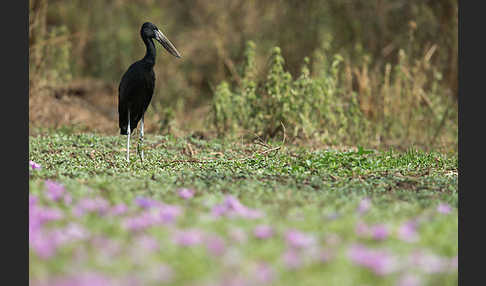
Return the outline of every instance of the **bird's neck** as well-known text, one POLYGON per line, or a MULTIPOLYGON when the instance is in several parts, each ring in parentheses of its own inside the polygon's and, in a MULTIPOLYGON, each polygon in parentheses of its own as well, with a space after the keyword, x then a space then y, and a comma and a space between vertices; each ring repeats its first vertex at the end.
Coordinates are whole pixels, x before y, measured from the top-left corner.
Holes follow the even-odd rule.
POLYGON ((152 66, 155 64, 156 54, 156 49, 152 39, 148 38, 144 38, 143 40, 146 46, 146 53, 143 59, 143 61, 147 63, 152 66))

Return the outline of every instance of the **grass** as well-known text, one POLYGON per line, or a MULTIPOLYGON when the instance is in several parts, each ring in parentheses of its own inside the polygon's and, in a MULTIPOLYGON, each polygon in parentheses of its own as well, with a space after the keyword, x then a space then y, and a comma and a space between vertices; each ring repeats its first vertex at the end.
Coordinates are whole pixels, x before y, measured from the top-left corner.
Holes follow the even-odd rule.
POLYGON ((204 140, 191 137, 177 138, 170 136, 147 135, 145 141, 145 160, 142 165, 134 152, 129 165, 125 160, 125 137, 93 134, 72 134, 68 132, 48 132, 30 139, 30 160, 40 164, 43 168, 30 171, 30 194, 38 198, 37 205, 59 210, 64 217, 42 225, 45 231, 63 230, 71 223, 76 223, 89 233, 86 237, 59 245, 55 254, 46 258, 38 255, 31 242, 29 276, 33 285, 55 284, 57 278, 74 276, 78 273, 92 272, 126 281, 128 276, 144 285, 160 285, 164 281, 171 285, 236 285, 237 278, 250 285, 377 285, 396 285, 406 275, 413 275, 426 285, 457 285, 457 268, 432 270, 405 262, 417 255, 429 266, 431 260, 451 261, 458 253, 457 184, 458 154, 446 154, 410 149, 406 152, 367 150, 358 147, 353 150, 311 150, 301 147, 284 145, 280 142, 248 143, 218 139, 204 140), (173 223, 159 224, 136 231, 126 230, 123 226, 126 219, 142 214, 146 211, 133 202, 142 196, 181 208, 182 213, 173 223), (386 275, 378 274, 348 258, 349 248, 356 244, 389 252, 398 259, 399 267, 386 275), (206 239, 199 245, 185 247, 173 244, 172 237, 181 229, 194 229, 223 239, 225 247, 215 255, 205 247, 206 239), (317 239, 317 245, 297 250, 298 258, 303 260, 299 267, 289 269, 282 257, 291 249, 285 242, 286 231, 296 229, 317 239), (260 218, 244 218, 212 217, 212 208, 226 199, 233 194, 244 206, 264 213, 260 218), (104 198, 111 207, 122 202, 128 206, 127 212, 120 215, 93 213, 80 216, 73 215, 81 200, 87 198, 104 198), (72 197, 72 202, 54 201, 48 199, 45 180, 58 181, 72 197), (363 223, 369 226, 384 225, 390 233, 384 240, 374 239, 368 234, 360 235, 356 228, 363 223), (397 233, 398 228, 408 221, 417 221, 418 241, 404 242, 397 233), (257 225, 272 226, 274 235, 267 239, 257 239, 253 232, 257 225), (145 235, 155 240, 158 247, 148 250, 137 244, 145 235), (195 197, 185 200, 176 191, 181 188, 195 189, 195 197), (368 212, 357 212, 358 205, 368 199, 372 203, 368 212), (437 212, 438 204, 446 204, 452 207, 450 214, 437 212), (330 259, 322 263, 312 255, 325 251, 330 259), (232 235, 235 228, 247 239, 238 243, 232 235), (155 267, 167 267, 172 274, 161 278, 163 271, 155 267), (94 241, 100 237, 110 242, 102 247, 94 241), (119 245, 119 250, 110 252, 108 245, 119 245))

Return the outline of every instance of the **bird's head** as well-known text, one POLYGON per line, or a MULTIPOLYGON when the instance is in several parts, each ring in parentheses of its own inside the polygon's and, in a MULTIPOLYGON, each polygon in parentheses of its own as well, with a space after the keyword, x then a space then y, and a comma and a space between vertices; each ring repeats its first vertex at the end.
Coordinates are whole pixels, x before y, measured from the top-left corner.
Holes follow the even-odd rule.
POLYGON ((157 40, 169 53, 178 58, 181 58, 181 54, 179 53, 175 47, 161 31, 153 24, 149 22, 147 22, 142 25, 141 30, 141 34, 142 38, 153 38, 157 40))

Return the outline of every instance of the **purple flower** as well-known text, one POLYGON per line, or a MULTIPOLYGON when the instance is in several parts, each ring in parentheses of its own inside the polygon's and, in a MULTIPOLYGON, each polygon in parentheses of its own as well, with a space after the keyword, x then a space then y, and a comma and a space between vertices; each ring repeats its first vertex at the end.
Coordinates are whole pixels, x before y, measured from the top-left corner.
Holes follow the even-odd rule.
POLYGON ((71 237, 61 229, 55 229, 43 234, 48 239, 57 247, 67 244, 71 242, 76 241, 76 239, 71 237))
POLYGON ((357 210, 359 214, 363 214, 367 212, 368 212, 371 207, 371 200, 369 198, 365 198, 361 200, 358 206, 357 210))
POLYGON ((375 240, 383 240, 387 238, 389 234, 389 231, 386 225, 378 224, 380 225, 375 225, 371 227, 371 229, 372 235, 375 240))
POLYGON ((316 241, 316 238, 310 235, 306 234, 303 233, 293 229, 289 230, 285 233, 285 239, 287 243, 290 247, 299 248, 303 248, 315 245, 316 241))
POLYGON ((403 241, 411 243, 414 242, 418 241, 419 237, 416 229, 418 224, 414 221, 408 221, 400 226, 397 232, 398 236, 399 239, 403 241))
MULTIPOLYGON (((173 223, 176 219, 176 218, 182 214, 182 210, 179 206, 168 205, 160 203, 156 203, 160 206, 157 208, 151 208, 155 205, 150 204, 150 206, 144 205, 146 209, 142 212, 136 216, 130 217, 125 218, 122 224, 125 228, 130 230, 135 231, 141 230, 152 226, 158 224, 164 224, 173 223)), ((117 206, 117 208, 112 210, 112 214, 118 214, 126 212, 126 206, 123 204, 117 206)))
POLYGON ((190 230, 185 230, 176 232, 173 239, 175 243, 181 246, 191 246, 196 245, 201 243, 203 239, 203 234, 201 231, 193 229, 188 229, 190 230))
POLYGON ((232 274, 231 273, 230 277, 224 277, 221 282, 221 283, 215 285, 220 286, 247 286, 251 285, 248 281, 241 277, 235 276, 232 274))
POLYGON ((184 199, 189 199, 193 197, 195 192, 193 192, 195 191, 190 189, 184 188, 183 188, 179 190, 178 193, 179 196, 184 199))
POLYGON ((63 229, 56 229, 49 231, 42 229, 37 229, 29 234, 29 244, 33 250, 39 257, 43 259, 47 259, 55 255, 56 251, 59 247, 64 245, 70 243, 86 239, 89 235, 89 232, 79 225, 75 223, 70 223, 63 229))
POLYGON ((115 216, 116 216, 124 214, 128 210, 127 206, 123 203, 120 203, 116 205, 112 207, 111 206, 110 213, 115 216))
POLYGON ((116 256, 121 254, 123 249, 120 243, 116 240, 108 238, 101 236, 95 236, 90 239, 90 243, 94 248, 99 250, 101 255, 106 258, 110 259, 116 257, 116 256))
POLYGON ((285 266, 290 269, 294 269, 299 268, 302 264, 302 260, 298 252, 294 249, 287 249, 282 256, 282 259, 285 266))
POLYGON ((441 213, 442 214, 448 214, 452 211, 452 207, 451 209, 450 205, 444 203, 440 203, 437 207, 437 212, 441 213))
POLYGON ((49 221, 59 220, 63 218, 64 217, 62 212, 58 209, 44 207, 34 206, 30 208, 29 213, 29 223, 36 223, 43 224, 49 221))
POLYGON ((41 165, 31 160, 29 160, 29 166, 34 170, 41 169, 41 165))
POLYGON ((370 227, 365 223, 360 221, 356 224, 355 230, 356 234, 361 237, 367 237, 370 235, 371 231, 370 227))
POLYGON ((35 220, 29 219, 29 242, 30 242, 36 238, 39 234, 41 229, 41 223, 37 220, 35 220))
POLYGON ((219 205, 215 205, 212 209, 211 212, 214 217, 217 217, 225 215, 228 211, 228 207, 222 204, 217 204, 219 205))
POLYGON ((270 283, 275 280, 276 275, 274 270, 273 270, 271 266, 266 263, 262 262, 257 265, 255 270, 254 273, 257 280, 261 283, 270 283))
POLYGON ((149 208, 159 206, 160 204, 159 202, 150 198, 148 198, 139 196, 135 198, 134 202, 139 206, 143 208, 149 208))
POLYGON ((448 267, 448 262, 446 259, 434 254, 430 253, 424 253, 420 251, 416 251, 410 255, 409 260, 410 265, 415 266, 422 271, 429 274, 436 273, 445 272, 448 267))
POLYGON ((255 237, 259 238, 260 239, 266 239, 271 237, 272 236, 273 236, 273 228, 267 225, 259 225, 257 226, 256 226, 253 232, 255 237))
POLYGON ((224 201, 224 204, 228 209, 233 210, 237 212, 244 212, 246 209, 247 208, 243 205, 241 203, 237 198, 231 195, 227 195, 224 201))
POLYGON ((94 286, 107 286, 122 285, 117 281, 116 283, 114 280, 96 273, 89 273, 85 272, 71 276, 57 277, 53 279, 52 278, 43 284, 37 285, 40 286, 83 286, 87 285, 94 286))
POLYGON ((109 207, 109 202, 104 199, 100 197, 96 197, 98 198, 85 198, 80 200, 76 206, 74 210, 74 214, 79 217, 80 216, 84 215, 86 213, 94 213, 96 212, 101 215, 105 214, 108 211, 109 207))
POLYGON ((142 249, 148 251, 155 251, 159 249, 159 245, 158 241, 154 238, 148 235, 140 235, 136 240, 136 249, 142 249))
POLYGON ((64 195, 64 196, 63 200, 65 205, 70 205, 72 202, 72 198, 71 194, 70 194, 66 192, 64 195))
POLYGON ((33 207, 37 204, 38 199, 37 196, 29 194, 29 209, 33 207))
POLYGON ((162 223, 171 223, 175 221, 177 217, 178 217, 182 214, 182 210, 180 207, 171 205, 162 205, 159 212, 159 217, 162 223))
POLYGON ((368 226, 366 223, 362 222, 358 222, 356 225, 355 230, 356 234, 361 237, 372 238, 376 240, 383 240, 387 238, 389 234, 389 231, 386 225, 379 224, 372 226, 368 226))
POLYGON ((450 270, 453 271, 457 271, 458 267, 458 256, 456 255, 455 257, 451 258, 450 263, 450 270))
POLYGON ((416 275, 408 274, 406 274, 401 277, 396 285, 399 286, 418 286, 422 285, 422 282, 420 278, 416 275))
POLYGON ((126 217, 122 222, 122 226, 126 229, 132 231, 138 231, 143 230, 156 224, 159 219, 154 213, 148 210, 147 210, 134 217, 126 217))
POLYGON ((396 270, 397 266, 397 259, 393 256, 387 252, 382 250, 376 250, 367 248, 361 245, 354 245, 349 248, 348 255, 352 262, 356 264, 367 268, 371 270, 378 275, 385 275, 392 272, 396 270))
POLYGON ((29 244, 38 257, 42 259, 48 259, 55 255, 57 248, 57 242, 48 235, 45 233, 41 233, 32 237, 29 236, 29 244))
POLYGON ((45 183, 44 183, 47 190, 47 194, 46 195, 50 200, 55 201, 59 200, 63 195, 65 191, 64 186, 59 183, 50 180, 46 180, 45 183))
POLYGON ((222 256, 225 250, 225 242, 221 237, 214 235, 211 236, 207 237, 205 240, 206 247, 209 253, 210 253, 215 256, 222 256))
POLYGON ((245 211, 241 212, 239 212, 239 215, 244 218, 250 219, 254 219, 261 218, 263 215, 263 213, 258 210, 251 209, 247 208, 245 211))
POLYGON ((172 281, 174 274, 174 272, 170 266, 165 264, 159 264, 154 267, 150 267, 148 270, 143 273, 144 277, 149 279, 149 280, 153 282, 168 283, 172 281))
POLYGON ((87 230, 82 226, 76 223, 69 223, 66 227, 62 232, 65 234, 66 238, 68 242, 83 240, 88 238, 90 234, 88 230, 87 230))
POLYGON ((228 195, 225 199, 222 204, 215 205, 212 209, 212 215, 215 217, 223 216, 224 215, 232 217, 237 216, 245 218, 253 219, 262 217, 264 215, 260 211, 256 210, 250 209, 245 206, 234 196, 228 195))

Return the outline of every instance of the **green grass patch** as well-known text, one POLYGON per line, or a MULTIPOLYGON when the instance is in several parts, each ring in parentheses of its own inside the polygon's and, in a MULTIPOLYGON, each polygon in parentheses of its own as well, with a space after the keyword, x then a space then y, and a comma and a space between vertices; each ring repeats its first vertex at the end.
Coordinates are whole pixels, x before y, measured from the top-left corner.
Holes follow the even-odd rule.
MULTIPOLYGON (((74 242, 61 244, 50 258, 40 257, 31 242, 30 265, 30 281, 50 281, 56 277, 73 275, 83 270, 100 272, 109 277, 130 277, 141 280, 143 285, 159 285, 164 282, 172 285, 212 285, 240 278, 250 285, 262 284, 281 285, 392 285, 410 274, 428 285, 457 285, 457 270, 451 262, 458 252, 457 185, 458 157, 454 154, 446 154, 410 149, 406 152, 368 150, 361 148, 345 151, 327 149, 310 151, 306 148, 280 144, 257 144, 219 139, 206 140, 150 135, 145 138, 145 159, 142 163, 133 152, 130 163, 125 161, 125 137, 88 134, 48 133, 30 139, 29 159, 41 165, 42 169, 30 170, 30 195, 38 198, 37 205, 60 210, 64 217, 43 225, 45 231, 63 230, 72 222, 86 229, 89 235, 74 242), (152 225, 139 232, 124 229, 125 220, 145 212, 133 202, 138 197, 148 198, 181 208, 182 212, 173 223, 152 225), (357 244, 390 252, 401 263, 392 272, 380 275, 353 261, 349 256, 350 247, 357 244), (191 229, 222 238, 224 246, 219 255, 212 255, 205 246, 206 240, 194 246, 183 247, 173 243, 174 234, 184 229, 191 229), (283 255, 290 249, 286 241, 286 234, 292 228, 315 237, 315 245, 297 250, 301 262, 297 268, 288 268, 283 255), (213 208, 224 201, 228 195, 234 196, 245 206, 264 214, 257 218, 213 216, 213 208), (102 198, 111 207, 124 202, 128 210, 119 216, 94 213, 77 216, 76 210, 85 198, 102 198), (50 201, 44 181, 51 180, 61 183, 72 198, 72 202, 50 201), (359 234, 357 228, 360 223, 370 226, 384 225, 389 232, 383 240, 373 238, 373 234, 359 234), (436 271, 407 264, 414 257, 440 260, 443 267, 436 271), (400 238, 399 228, 409 221, 417 222, 417 238, 410 243, 400 238), (274 235, 267 239, 257 239, 253 232, 257 225, 270 225, 274 235), (149 251, 137 244, 144 234, 155 241, 158 248, 149 251), (170 278, 158 279, 155 274, 161 264, 171 269, 170 278), (183 200, 177 192, 181 187, 195 190, 194 198, 183 200), (322 262, 314 255, 323 251, 329 252, 330 260, 322 262), (368 211, 358 212, 359 204, 368 199, 371 204, 368 211), (262 262, 270 268, 272 275, 260 275, 262 262), (438 212, 439 203, 451 206, 450 213, 438 212), (245 239, 239 243, 234 237, 235 228, 245 239), (104 246, 95 239, 100 237, 108 241, 104 246)), ((136 151, 134 139, 132 150, 136 151)))

